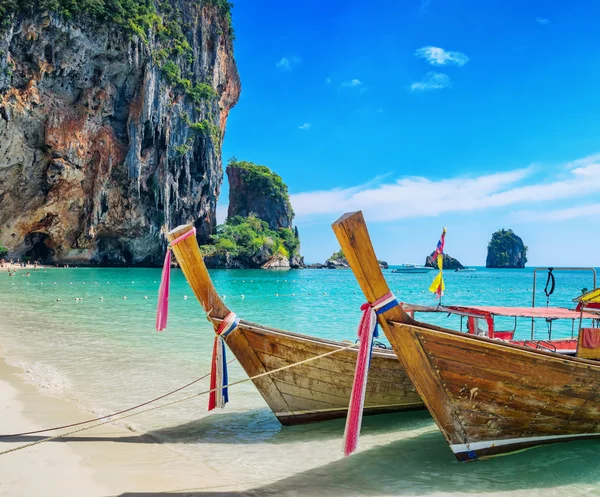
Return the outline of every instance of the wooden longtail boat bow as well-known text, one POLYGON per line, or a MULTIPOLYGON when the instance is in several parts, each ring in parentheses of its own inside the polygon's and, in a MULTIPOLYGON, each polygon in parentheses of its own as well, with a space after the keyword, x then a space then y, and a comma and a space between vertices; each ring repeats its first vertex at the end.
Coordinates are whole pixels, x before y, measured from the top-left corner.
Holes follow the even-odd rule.
MULTIPOLYGON (((227 336, 226 344, 249 376, 270 371, 339 349, 345 349, 328 356, 255 380, 254 384, 281 423, 287 425, 307 423, 346 416, 353 381, 357 350, 347 348, 349 344, 281 330, 241 320, 237 329, 227 336)), ((423 404, 392 350, 374 349, 365 406, 365 414, 377 414, 425 408, 423 404)), ((219 327, 222 320, 231 312, 217 292, 204 263, 196 238, 192 235, 173 246, 172 250, 185 276, 215 329, 219 327)), ((193 228, 190 224, 173 229, 166 237, 172 241, 193 228)), ((352 328, 347 334, 354 341, 356 331, 352 328)))
MULTIPOLYGON (((396 307, 379 316, 381 325, 394 350, 458 460, 473 460, 483 456, 505 453, 532 446, 576 439, 600 437, 600 363, 586 359, 564 356, 541 350, 450 330, 411 320, 400 308, 396 307)), ((389 291, 378 264, 362 213, 354 212, 343 216, 333 224, 335 234, 365 296, 372 302, 389 291)))

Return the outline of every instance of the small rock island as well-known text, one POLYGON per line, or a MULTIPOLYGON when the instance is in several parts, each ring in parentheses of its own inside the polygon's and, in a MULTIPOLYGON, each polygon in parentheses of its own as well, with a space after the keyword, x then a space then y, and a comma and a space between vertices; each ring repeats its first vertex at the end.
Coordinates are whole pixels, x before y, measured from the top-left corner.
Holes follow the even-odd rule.
POLYGON ((522 239, 518 236, 510 229, 501 229, 494 233, 488 245, 488 249, 486 263, 486 268, 524 268, 527 261, 527 255, 528 247, 523 243, 522 239))
POLYGON ((206 265, 210 268, 249 269, 253 268, 274 269, 304 268, 303 259, 300 254, 300 242, 297 228, 293 226, 294 213, 289 199, 288 188, 279 175, 271 171, 268 167, 232 158, 226 169, 230 187, 228 214, 225 224, 217 226, 211 238, 213 243, 201 246, 206 265))
MULTIPOLYGON (((313 269, 321 269, 325 268, 330 269, 349 269, 350 266, 341 248, 339 251, 333 253, 323 264, 319 263, 315 263, 307 265, 306 268, 313 269)), ((388 262, 381 260, 376 261, 382 269, 388 269, 389 267, 388 262)))
MULTIPOLYGON (((443 269, 464 269, 464 266, 456 259, 447 254, 443 254, 443 269)), ((430 267, 437 268, 437 262, 434 263, 432 257, 434 253, 433 251, 432 254, 426 257, 425 267, 430 267)))

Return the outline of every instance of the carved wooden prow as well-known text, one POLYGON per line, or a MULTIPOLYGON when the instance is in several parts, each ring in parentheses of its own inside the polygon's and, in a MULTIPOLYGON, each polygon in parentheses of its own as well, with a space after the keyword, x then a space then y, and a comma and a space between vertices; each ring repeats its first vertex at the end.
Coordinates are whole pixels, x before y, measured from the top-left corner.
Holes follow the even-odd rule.
MULTIPOLYGON (((216 290, 205 266, 201 252, 195 236, 190 236, 171 247, 178 263, 197 298, 207 314, 212 318, 223 319, 230 311, 219 296, 216 290)), ((168 233, 167 238, 169 242, 193 229, 193 226, 188 224, 179 226, 168 233)))
MULTIPOLYGON (((363 215, 361 211, 345 214, 332 224, 332 226, 344 254, 367 300, 371 303, 382 297, 390 291, 377 260, 363 215)), ((398 305, 383 314, 387 320, 405 323, 414 323, 413 319, 398 305)))
MULTIPOLYGON (((425 403, 446 438, 452 433, 458 438, 450 443, 464 442, 464 434, 440 381, 433 369, 421 367, 429 361, 414 333, 407 329, 416 326, 432 329, 438 328, 431 325, 414 321, 399 305, 378 316, 379 322, 395 353, 407 372, 413 384, 425 403)), ((364 294, 369 302, 373 302, 390 291, 377 260, 362 212, 348 213, 339 218, 332 226, 344 253, 364 294)))

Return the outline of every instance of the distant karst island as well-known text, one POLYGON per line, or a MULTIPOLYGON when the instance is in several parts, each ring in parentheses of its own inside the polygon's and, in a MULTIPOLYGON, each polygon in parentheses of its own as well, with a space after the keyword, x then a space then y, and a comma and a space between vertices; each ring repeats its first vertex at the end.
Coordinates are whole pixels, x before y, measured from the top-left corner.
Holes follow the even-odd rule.
POLYGON ((512 229, 501 229, 494 233, 488 245, 488 249, 486 261, 486 268, 524 268, 527 261, 527 255, 528 247, 523 243, 522 239, 513 232, 512 229))
MULTIPOLYGON (((341 248, 339 251, 333 253, 323 264, 319 263, 313 263, 306 266, 306 268, 313 269, 349 269, 350 267, 348 262, 341 248)), ((382 260, 378 260, 379 265, 383 269, 388 269, 389 266, 387 262, 382 260)))

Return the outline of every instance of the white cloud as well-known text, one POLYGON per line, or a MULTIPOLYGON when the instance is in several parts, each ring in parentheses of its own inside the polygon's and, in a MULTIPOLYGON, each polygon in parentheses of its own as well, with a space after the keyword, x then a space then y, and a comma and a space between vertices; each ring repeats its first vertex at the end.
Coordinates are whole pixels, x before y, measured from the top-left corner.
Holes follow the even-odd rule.
POLYGON ((416 92, 421 92, 449 88, 453 85, 450 79, 446 74, 433 72, 428 72, 425 76, 421 81, 415 82, 410 85, 410 90, 416 92))
POLYGON ((600 203, 584 205, 549 211, 540 211, 522 210, 511 213, 512 217, 519 221, 565 221, 583 217, 591 219, 600 215, 600 203))
POLYGON ((546 18, 544 18, 538 17, 537 19, 536 17, 536 22, 540 25, 546 25, 550 24, 550 20, 546 18))
POLYGON ((343 87, 358 87, 362 85, 363 83, 358 79, 353 79, 349 81, 342 82, 340 86, 343 87))
MULTIPOLYGON (((405 177, 391 183, 370 183, 349 188, 300 193, 292 195, 291 202, 298 217, 321 215, 335 215, 345 212, 362 209, 372 221, 387 221, 396 219, 435 216, 449 212, 464 212, 522 204, 533 204, 547 201, 582 198, 586 195, 600 193, 600 153, 553 169, 546 167, 543 172, 533 166, 506 172, 469 177, 460 177, 432 180, 422 177, 405 177), (530 184, 523 185, 524 180, 530 184), (549 177, 555 178, 548 182, 549 177)), ((572 210, 566 213, 555 215, 575 215, 580 211, 572 210)))
POLYGON ((307 123, 307 122, 297 127, 300 129, 303 130, 309 130, 311 127, 311 123, 307 123))
POLYGON ((452 65, 463 66, 471 59, 465 54, 460 52, 446 51, 442 48, 431 46, 427 46, 416 50, 415 55, 417 57, 423 58, 432 65, 440 66, 445 65, 452 65))
POLYGON ((289 57, 283 57, 276 63, 276 67, 282 71, 286 72, 290 72, 294 68, 298 66, 301 62, 300 58, 294 56, 289 57))

